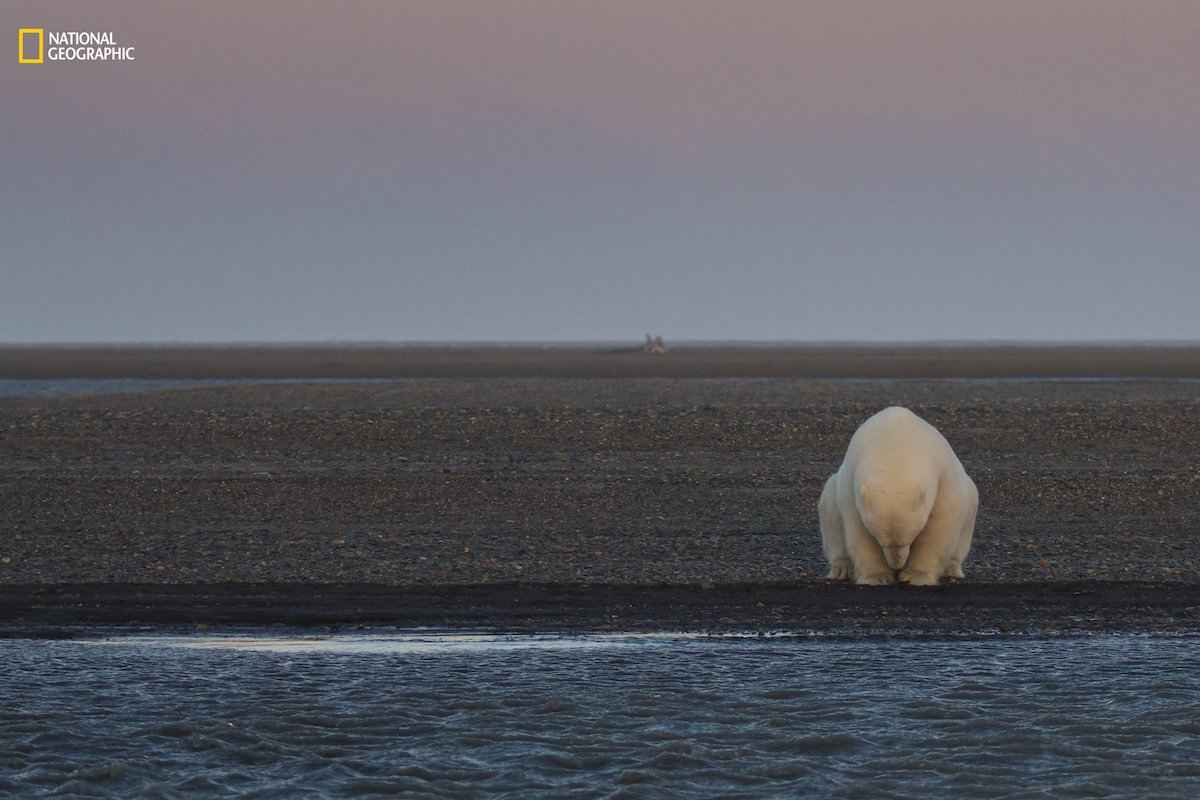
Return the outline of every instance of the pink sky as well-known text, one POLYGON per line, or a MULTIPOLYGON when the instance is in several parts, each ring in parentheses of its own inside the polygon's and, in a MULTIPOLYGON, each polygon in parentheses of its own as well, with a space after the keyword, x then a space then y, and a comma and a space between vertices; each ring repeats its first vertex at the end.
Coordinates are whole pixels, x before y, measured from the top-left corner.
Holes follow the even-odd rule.
MULTIPOLYGON (((408 122, 408 133, 429 148, 464 134, 464 128, 521 123, 611 144, 656 159, 740 162, 745 148, 764 148, 769 159, 822 147, 951 145, 965 138, 1035 151, 1071 144, 1097 149, 1151 146, 1163 157, 1189 155, 1200 124, 1200 13, 1193 2, 1031 1, 982 4, 942 0, 816 3, 659 0, 586 4, 513 0, 319 3, 114 3, 77 13, 75 4, 28 3, 26 12, 5 16, 54 25, 112 29, 137 45, 142 62, 116 82, 56 81, 59 100, 130 124, 187 128, 204 137, 286 136, 299 148, 321 149, 327 132, 347 124, 408 122)), ((28 75, 8 75, 8 88, 24 94, 28 75)))
MULTIPOLYGON (((22 114, 2 122, 5 163, 18 163, 15 177, 57 202, 79 230, 112 237, 107 191, 121 184, 167 226, 255 218, 263 237, 293 237, 274 228, 306 211, 332 215, 331 239, 364 242, 362 215, 392 208, 414 227, 402 236, 469 275, 486 258, 526 259, 529 253, 496 251, 496 239, 530 242, 545 208, 562 253, 537 252, 548 263, 570 260, 594 245, 592 219, 622 207, 632 217, 669 214, 654 231, 683 240, 725 218, 735 227, 778 220, 752 259, 784 269, 790 233, 780 209, 858 222, 867 237, 848 251, 830 241, 820 250, 848 268, 887 256, 896 207, 930 227, 968 213, 973 221, 1060 213, 1078 227, 1030 255, 1054 259, 1096 231, 1125 225, 1130 251, 1163 242, 1163 275, 1178 276, 1190 225, 1173 210, 1200 187, 1200 6, 1191 0, 1022 0, 999 3, 917 0, 900 3, 677 0, 591 3, 521 0, 398 2, 158 2, 122 0, 101 4, 17 1, 0 12, 0 25, 112 31, 139 53, 136 64, 17 66, 15 56, 0 69, 0 91, 22 114), (475 226, 454 250, 432 242, 462 216, 475 226)), ((266 259, 261 243, 244 252, 231 243, 230 258, 266 259)), ((623 233, 628 242, 659 235, 647 229, 623 233)), ((655 251, 655 260, 696 256, 655 251)))

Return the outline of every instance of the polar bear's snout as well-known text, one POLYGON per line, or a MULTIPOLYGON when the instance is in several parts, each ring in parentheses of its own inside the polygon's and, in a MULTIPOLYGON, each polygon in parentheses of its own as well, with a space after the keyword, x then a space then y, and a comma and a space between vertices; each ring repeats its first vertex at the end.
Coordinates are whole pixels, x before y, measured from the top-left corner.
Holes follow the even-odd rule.
POLYGON ((889 566, 894 570, 899 570, 905 567, 910 553, 910 545, 904 545, 902 546, 887 546, 882 548, 886 560, 889 566))

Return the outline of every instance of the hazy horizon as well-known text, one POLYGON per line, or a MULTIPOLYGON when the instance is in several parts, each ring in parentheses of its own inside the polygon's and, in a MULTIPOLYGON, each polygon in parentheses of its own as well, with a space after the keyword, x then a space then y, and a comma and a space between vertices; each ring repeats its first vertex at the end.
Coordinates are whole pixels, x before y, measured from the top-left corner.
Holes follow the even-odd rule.
MULTIPOLYGON (((0 348, 52 349, 57 348, 227 348, 255 347, 304 348, 391 348, 491 348, 575 348, 616 347, 635 349, 643 343, 643 339, 628 337, 619 339, 467 339, 453 340, 415 339, 406 340, 368 339, 340 339, 306 340, 302 339, 248 340, 92 340, 0 341, 0 348)), ((1200 339, 1062 339, 1050 340, 1028 339, 797 339, 676 339, 664 337, 667 348, 718 347, 743 348, 932 347, 986 348, 991 347, 1146 347, 1151 348, 1200 347, 1200 339)))
POLYGON ((0 8, 0 30, 12 49, 18 27, 109 32, 138 52, 135 62, 18 64, 13 52, 0 59, 0 85, 8 112, 0 121, 0 343, 628 342, 648 331, 674 341, 827 342, 1179 342, 1200 340, 1200 227, 1195 223, 1200 166, 1200 5, 1179 0, 1027 0, 985 5, 929 0, 894 5, 757 0, 735 7, 717 0, 618 0, 594 8, 543 0, 352 2, 336 4, 123 1, 75 6, 18 0, 0 8))

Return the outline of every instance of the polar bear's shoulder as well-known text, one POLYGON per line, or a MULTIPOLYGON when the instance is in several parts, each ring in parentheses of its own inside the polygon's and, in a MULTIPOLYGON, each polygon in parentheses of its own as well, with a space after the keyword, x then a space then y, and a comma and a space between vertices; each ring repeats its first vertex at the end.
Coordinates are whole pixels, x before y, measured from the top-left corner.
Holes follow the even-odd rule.
POLYGON ((864 422, 852 437, 845 461, 856 471, 869 465, 885 472, 901 473, 912 470, 922 471, 931 468, 938 472, 952 466, 957 460, 950 445, 935 427, 907 408, 892 406, 877 413, 864 422))
POLYGON ((911 425, 916 426, 924 426, 929 425, 923 419, 907 408, 900 406, 891 406, 881 410, 868 419, 864 424, 895 426, 911 425))
POLYGON ((885 446, 887 442, 898 440, 908 441, 915 437, 927 436, 935 430, 931 425, 908 409, 900 406, 891 406, 878 412, 862 423, 853 438, 861 440, 877 442, 885 446))
POLYGON ((917 415, 906 407, 900 406, 890 406, 881 410, 874 415, 883 418, 890 418, 892 417, 903 418, 920 419, 917 415))

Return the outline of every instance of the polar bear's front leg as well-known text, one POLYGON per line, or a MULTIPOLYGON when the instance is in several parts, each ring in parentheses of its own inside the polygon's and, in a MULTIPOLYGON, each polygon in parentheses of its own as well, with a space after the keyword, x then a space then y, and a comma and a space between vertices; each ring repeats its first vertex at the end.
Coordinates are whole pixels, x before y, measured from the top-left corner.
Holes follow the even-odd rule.
POLYGON ((930 521, 911 547, 909 560, 898 576, 901 582, 916 586, 927 586, 938 585, 942 576, 950 571, 950 563, 957 548, 957 541, 961 528, 956 520, 947 521, 934 519, 931 514, 930 521))
POLYGON ((943 576, 962 577, 961 563, 963 555, 963 542, 964 529, 969 517, 973 518, 968 495, 963 487, 953 487, 944 481, 925 528, 911 546, 909 558, 899 577, 902 582, 917 586, 937 585, 943 576))
POLYGON ((847 549, 852 563, 856 583, 860 585, 890 585, 896 582, 896 574, 887 563, 880 546, 873 536, 868 532, 856 514, 843 514, 842 520, 846 536, 847 549))
POLYGON ((940 571, 922 570, 915 569, 911 566, 906 568, 899 573, 899 581, 912 586, 935 586, 940 584, 940 571))

